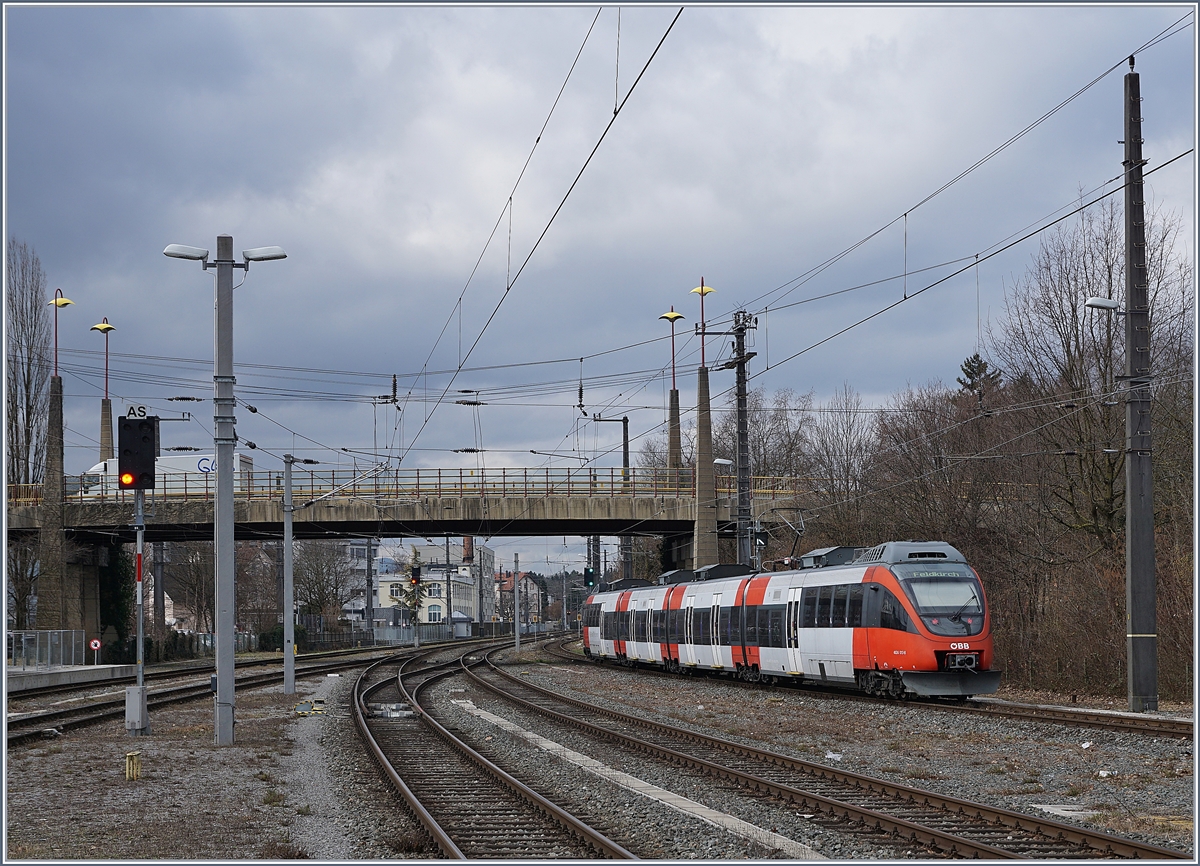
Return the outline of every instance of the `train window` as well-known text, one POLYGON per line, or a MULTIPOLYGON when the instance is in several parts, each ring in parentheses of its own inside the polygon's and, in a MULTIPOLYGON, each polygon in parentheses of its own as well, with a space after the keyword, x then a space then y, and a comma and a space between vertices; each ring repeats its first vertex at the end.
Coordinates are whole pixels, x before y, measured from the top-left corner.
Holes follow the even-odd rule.
POLYGON ((601 634, 601 638, 609 640, 616 639, 617 635, 616 620, 617 616, 616 612, 611 611, 607 611, 602 613, 601 634))
POLYGON ((830 615, 832 603, 832 586, 823 586, 818 588, 819 593, 817 601, 816 627, 829 627, 830 623, 830 615))
POLYGON ((693 628, 693 635, 695 643, 700 644, 706 644, 711 642, 711 611, 707 608, 693 608, 694 623, 693 628))
POLYGON ((831 625, 838 628, 845 627, 847 603, 848 585, 840 585, 834 588, 831 617, 831 625))
POLYGON ((617 639, 629 641, 629 618, 627 612, 619 612, 617 615, 617 639))
POLYGON ((730 608, 720 608, 718 617, 717 642, 722 645, 731 645, 732 643, 730 632, 730 608))
POLYGON ((847 614, 847 623, 848 627, 856 628, 862 626, 863 596, 863 588, 862 584, 851 584, 849 588, 847 614))
POLYGON ((729 633, 729 645, 734 646, 740 646, 742 643, 742 629, 743 609, 740 607, 735 607, 730 610, 728 635, 729 633))
POLYGON ((656 609, 651 612, 651 618, 652 642, 659 643, 665 642, 663 638, 663 611, 656 609))
POLYGON ((785 605, 772 605, 764 608, 768 615, 768 625, 767 638, 765 645, 773 647, 785 647, 784 631, 785 605))
POLYGON ((744 642, 746 646, 759 646, 757 619, 758 609, 757 605, 743 608, 744 624, 744 642))
POLYGON ((801 625, 802 628, 813 628, 816 624, 816 613, 818 592, 819 588, 809 587, 803 590, 802 602, 801 625))
POLYGON ((916 632, 907 613, 898 600, 891 592, 885 589, 881 589, 882 597, 880 601, 880 627, 894 630, 916 632))

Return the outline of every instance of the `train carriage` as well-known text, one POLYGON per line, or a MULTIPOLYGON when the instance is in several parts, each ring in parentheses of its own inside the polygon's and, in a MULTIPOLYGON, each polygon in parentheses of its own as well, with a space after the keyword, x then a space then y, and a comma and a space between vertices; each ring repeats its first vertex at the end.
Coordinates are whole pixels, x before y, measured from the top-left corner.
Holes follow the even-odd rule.
POLYGON ((910 694, 961 696, 995 692, 1001 672, 993 670, 990 619, 981 582, 960 552, 945 542, 890 542, 865 551, 846 564, 602 592, 589 597, 584 608, 584 650, 589 657, 652 665, 676 672, 718 671, 751 681, 791 679, 856 688, 873 694, 899 696, 910 694))

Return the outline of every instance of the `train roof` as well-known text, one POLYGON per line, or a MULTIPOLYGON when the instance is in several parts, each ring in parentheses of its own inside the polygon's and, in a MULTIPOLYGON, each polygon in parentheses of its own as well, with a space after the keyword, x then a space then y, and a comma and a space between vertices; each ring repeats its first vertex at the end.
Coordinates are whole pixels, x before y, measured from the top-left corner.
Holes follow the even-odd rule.
POLYGON ((948 561, 965 563, 966 559, 961 552, 946 542, 936 541, 910 541, 887 542, 870 548, 853 560, 854 564, 880 563, 893 564, 912 562, 948 561))

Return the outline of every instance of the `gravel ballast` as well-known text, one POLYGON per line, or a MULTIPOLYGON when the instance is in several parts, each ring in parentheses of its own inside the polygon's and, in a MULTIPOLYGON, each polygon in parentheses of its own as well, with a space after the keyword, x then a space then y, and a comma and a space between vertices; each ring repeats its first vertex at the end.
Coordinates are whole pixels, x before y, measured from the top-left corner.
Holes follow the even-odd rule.
MULTIPOLYGON (((152 736, 131 738, 118 721, 8 750, 6 769, 7 859, 377 859, 437 857, 414 820, 382 780, 360 743, 348 707, 354 673, 297 682, 297 695, 285 696, 279 687, 237 694, 236 745, 218 748, 212 744, 212 705, 206 701, 151 711, 152 736), (125 752, 141 750, 142 779, 125 781, 125 752), (324 699, 326 713, 299 717, 292 708, 300 699, 324 699)), ((523 679, 589 700, 832 766, 1044 817, 1037 805, 1069 806, 1098 813, 1083 819, 1055 818, 1191 852, 1194 809, 1191 742, 924 709, 915 704, 865 704, 783 688, 745 688, 721 679, 648 676, 608 665, 551 663, 549 656, 528 649, 509 667, 523 679)), ((443 715, 504 765, 537 780, 538 791, 563 801, 642 857, 670 859, 784 859, 782 854, 666 807, 582 771, 450 703, 462 699, 613 768, 810 847, 822 858, 878 860, 928 857, 928 853, 883 839, 829 829, 792 808, 716 783, 707 777, 600 746, 459 680, 431 690, 443 715)))

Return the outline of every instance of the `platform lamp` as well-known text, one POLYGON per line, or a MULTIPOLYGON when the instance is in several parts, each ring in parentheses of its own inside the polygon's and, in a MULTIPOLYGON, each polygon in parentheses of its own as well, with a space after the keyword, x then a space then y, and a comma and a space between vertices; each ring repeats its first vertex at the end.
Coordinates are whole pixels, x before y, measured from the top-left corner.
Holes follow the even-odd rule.
POLYGON ((62 307, 75 303, 63 295, 61 288, 56 288, 54 298, 47 304, 55 307, 54 316, 54 377, 58 378, 58 310, 62 307))
POLYGON ((250 263, 284 259, 287 255, 281 247, 273 246, 244 250, 241 262, 235 262, 233 236, 217 235, 216 259, 209 262, 209 250, 177 244, 168 245, 162 252, 168 257, 200 262, 203 270, 216 269, 214 396, 214 439, 217 467, 217 487, 214 511, 215 609, 217 631, 216 652, 216 698, 214 710, 215 745, 232 745, 234 741, 234 618, 235 554, 233 480, 233 456, 236 443, 233 350, 233 271, 240 268, 247 276, 250 263))
POLYGON ((700 295, 701 312, 699 324, 696 331, 701 338, 701 366, 706 368, 705 345, 705 327, 704 298, 706 294, 716 291, 713 287, 705 285, 703 276, 701 279, 701 285, 691 290, 691 293, 696 293, 700 295))

